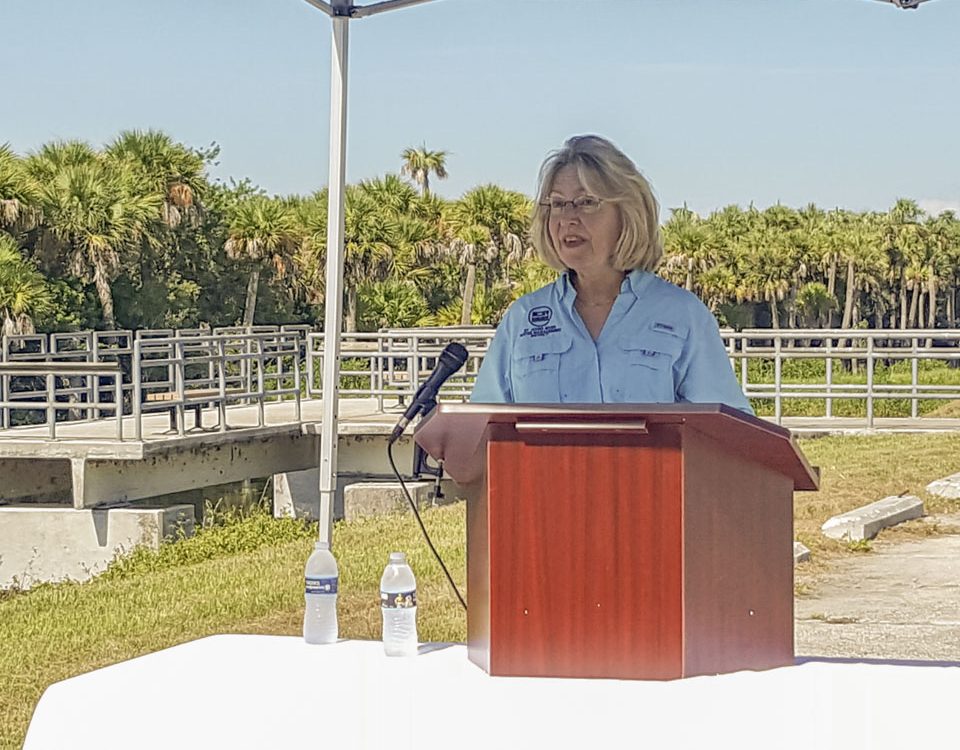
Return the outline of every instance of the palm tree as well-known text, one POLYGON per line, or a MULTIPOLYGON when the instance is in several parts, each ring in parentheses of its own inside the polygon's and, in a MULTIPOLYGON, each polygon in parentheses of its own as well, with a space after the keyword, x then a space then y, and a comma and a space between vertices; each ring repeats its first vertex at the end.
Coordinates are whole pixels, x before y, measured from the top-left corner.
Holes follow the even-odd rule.
POLYGON ((147 234, 151 223, 160 211, 160 196, 142 190, 133 172, 116 165, 110 165, 88 146, 79 142, 49 144, 26 160, 26 169, 39 183, 39 204, 43 217, 40 246, 61 256, 68 272, 85 283, 93 283, 100 301, 104 323, 108 329, 116 328, 112 284, 126 265, 130 254, 147 234))
POLYGON ((685 206, 680 208, 672 209, 670 218, 663 228, 665 258, 663 273, 671 280, 681 284, 689 291, 694 291, 696 275, 710 266, 711 244, 711 236, 707 225, 692 211, 685 206))
POLYGON ((2 333, 6 335, 15 335, 34 332, 34 317, 52 310, 52 295, 45 279, 36 269, 23 258, 14 238, 0 231, 0 315, 2 315, 2 333))
POLYGON ((472 189, 448 208, 447 221, 451 238, 448 247, 450 253, 459 256, 466 266, 461 317, 461 324, 465 325, 471 322, 477 272, 481 265, 484 271, 483 291, 486 298, 490 298, 495 279, 508 288, 510 284, 509 270, 532 257, 532 249, 522 240, 528 235, 531 206, 529 199, 524 195, 489 184, 472 189))
POLYGON ((155 130, 143 131, 123 131, 105 150, 106 159, 127 164, 142 177, 143 184, 163 196, 162 220, 170 228, 176 227, 185 219, 195 223, 202 208, 202 199, 207 188, 205 169, 205 156, 174 141, 167 134, 155 130))
POLYGON ((829 292, 825 284, 818 281, 806 283, 797 293, 797 304, 801 314, 804 326, 822 328, 828 323, 832 311, 836 306, 836 300, 829 292))
POLYGON ((0 144, 0 227, 30 229, 38 217, 37 204, 39 195, 36 184, 27 173, 21 160, 7 144, 0 144))
POLYGON ((279 199, 256 196, 238 204, 233 210, 229 222, 228 237, 224 247, 228 257, 247 261, 250 267, 242 325, 253 326, 260 279, 264 266, 271 266, 277 278, 283 279, 293 271, 293 256, 298 243, 294 218, 290 206, 279 199))
POLYGON ((411 147, 404 149, 401 156, 403 163, 401 169, 401 174, 409 176, 420 188, 422 196, 427 196, 429 192, 429 179, 431 172, 439 179, 447 178, 446 163, 447 151, 428 151, 424 143, 419 149, 411 147))

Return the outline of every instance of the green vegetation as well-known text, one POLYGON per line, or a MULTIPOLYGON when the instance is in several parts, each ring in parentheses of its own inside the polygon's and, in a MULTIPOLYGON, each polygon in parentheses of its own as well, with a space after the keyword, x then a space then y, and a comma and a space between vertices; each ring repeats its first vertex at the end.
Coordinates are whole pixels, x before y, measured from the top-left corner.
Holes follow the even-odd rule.
MULTIPOLYGON (((226 632, 298 634, 302 616, 302 569, 316 534, 315 526, 287 519, 275 520, 264 510, 222 514, 214 523, 208 519, 194 537, 164 544, 159 551, 142 550, 114 564, 103 576, 84 584, 42 585, 28 592, 11 593, 0 599, 0 617, 4 636, 0 643, 0 747, 19 747, 33 708, 44 688, 54 681, 192 639, 226 632)), ((870 544, 851 545, 821 536, 819 526, 828 517, 887 495, 909 492, 925 497, 923 487, 931 480, 958 471, 960 435, 911 435, 903 436, 835 438, 800 441, 810 461, 822 468, 822 492, 795 495, 795 536, 813 550, 813 561, 797 569, 797 594, 811 591, 821 570, 839 556, 867 552, 870 544), (909 454, 909 463, 897 458, 909 454)), ((465 617, 410 517, 404 514, 336 524, 333 538, 341 570, 340 623, 343 637, 378 639, 380 627, 377 597, 379 578, 389 550, 407 550, 418 578, 420 635, 423 640, 462 641, 465 637, 465 617)), ((459 586, 465 580, 464 503, 428 510, 423 519, 459 586)), ((947 529, 917 520, 884 534, 936 533, 947 529)), ((948 502, 927 497, 929 513, 949 510, 948 502)))
MULTIPOLYGON (((821 391, 826 389, 826 364, 824 360, 786 360, 782 362, 781 380, 784 385, 804 386, 802 391, 821 391)), ((960 386, 960 368, 950 367, 941 361, 925 360, 918 363, 916 382, 920 385, 941 385, 960 386)), ((873 380, 876 385, 893 384, 907 387, 912 383, 911 362, 899 361, 887 365, 879 363, 874 366, 873 380)), ((782 401, 783 416, 825 416, 825 399, 790 398, 782 401)), ((865 366, 861 361, 856 372, 846 367, 849 363, 834 360, 832 364, 831 381, 834 386, 857 384, 865 385, 867 381, 865 366)), ((873 403, 875 417, 911 417, 911 401, 905 398, 876 398, 873 403)), ((774 364, 772 360, 750 360, 748 367, 748 384, 774 384, 774 364)), ((833 403, 833 415, 839 417, 866 417, 866 401, 862 398, 834 398, 833 403)), ((920 399, 917 405, 918 416, 934 416, 949 417, 958 406, 952 402, 935 399, 920 399)), ((750 401, 758 415, 771 417, 775 412, 774 399, 754 398, 750 401)))
MULTIPOLYGON (((207 170, 219 153, 219 147, 191 148, 157 131, 128 131, 100 149, 79 141, 51 142, 25 157, 0 144, 0 310, 7 331, 183 327, 261 323, 318 323, 322 320, 327 228, 327 189, 303 196, 269 196, 246 180, 225 185, 211 181, 207 170)), ((827 211, 811 205, 798 209, 777 205, 764 209, 731 205, 702 218, 685 207, 670 210, 663 228, 666 255, 659 273, 700 296, 724 325, 735 327, 957 327, 957 288, 960 281, 960 221, 951 211, 928 217, 913 200, 900 199, 886 212, 827 211)), ((480 185, 449 201, 430 191, 430 178, 446 178, 446 152, 422 146, 403 151, 399 165, 402 176, 391 174, 348 186, 345 201, 345 324, 348 331, 394 326, 496 323, 513 299, 551 280, 556 274, 532 257, 529 239, 531 198, 495 185, 480 185)))

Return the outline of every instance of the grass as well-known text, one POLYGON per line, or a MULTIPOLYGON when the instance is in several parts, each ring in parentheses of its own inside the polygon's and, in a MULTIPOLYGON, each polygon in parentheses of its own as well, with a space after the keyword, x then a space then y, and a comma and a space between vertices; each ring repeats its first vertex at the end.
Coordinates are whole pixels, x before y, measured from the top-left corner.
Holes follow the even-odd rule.
MULTIPOLYGON (((299 634, 302 625, 302 570, 317 532, 314 526, 287 519, 277 521, 261 510, 246 514, 226 513, 215 523, 207 521, 194 537, 163 545, 159 551, 142 550, 114 564, 104 575, 84 584, 42 585, 28 592, 10 593, 0 599, 0 748, 20 747, 33 708, 45 687, 55 681, 193 639, 219 633, 299 634)), ((822 492, 795 495, 795 536, 811 548, 813 561, 797 567, 797 595, 814 590, 819 575, 844 555, 869 553, 867 545, 852 545, 823 538, 818 527, 827 517, 904 490, 927 500, 929 513, 955 509, 950 502, 927 497, 922 490, 930 480, 960 471, 960 434, 820 438, 800 442, 810 461, 822 468, 822 492)), ((351 638, 379 638, 380 620, 377 598, 379 579, 389 550, 406 550, 418 578, 419 634, 422 640, 464 641, 465 617, 410 517, 397 515, 336 524, 333 537, 341 572, 339 611, 341 635, 351 638)), ((465 581, 464 503, 426 510, 424 521, 459 586, 465 581)), ((890 536, 938 533, 947 529, 917 522, 883 533, 890 536)))
MULTIPOLYGON (((924 499, 926 514, 935 515, 960 512, 960 503, 928 495, 924 487, 931 481, 960 471, 960 433, 826 437, 799 442, 810 463, 821 469, 821 491, 816 493, 796 493, 794 507, 795 538, 810 548, 812 561, 798 567, 795 576, 798 596, 813 591, 822 573, 839 557, 870 551, 873 545, 832 540, 820 534, 820 526, 828 518, 885 497, 906 493, 924 499)), ((931 534, 957 532, 952 526, 915 520, 881 532, 883 538, 917 537, 931 534)))
MULTIPOLYGON (((159 551, 141 550, 114 565, 102 576, 83 584, 41 585, 27 592, 5 594, 0 603, 0 748, 20 747, 34 706, 47 685, 74 675, 200 637, 224 632, 298 634, 302 626, 302 569, 316 537, 316 527, 287 519, 275 520, 262 510, 243 515, 235 512, 199 530, 195 537, 163 545, 159 551)), ((420 606, 420 637, 425 640, 465 640, 465 617, 410 517, 393 516, 336 525, 333 536, 342 575, 339 609, 342 636, 356 638, 378 638, 380 630, 378 599, 379 580, 389 550, 405 550, 417 574, 420 606)), ((462 503, 427 511, 424 517, 435 543, 462 590, 465 577, 464 507, 462 503)))

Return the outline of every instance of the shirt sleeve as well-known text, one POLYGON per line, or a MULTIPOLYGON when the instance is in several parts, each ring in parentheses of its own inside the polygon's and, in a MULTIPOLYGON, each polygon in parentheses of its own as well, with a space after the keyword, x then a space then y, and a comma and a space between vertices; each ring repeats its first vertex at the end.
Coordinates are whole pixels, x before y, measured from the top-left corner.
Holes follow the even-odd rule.
POLYGON ((503 318, 483 359, 470 399, 473 403, 514 403, 511 385, 510 367, 513 336, 510 334, 509 313, 503 318))
POLYGON ((699 403, 722 403, 754 416, 754 412, 739 384, 733 371, 728 354, 724 346, 715 317, 698 299, 687 345, 678 360, 678 382, 676 394, 679 401, 699 403))

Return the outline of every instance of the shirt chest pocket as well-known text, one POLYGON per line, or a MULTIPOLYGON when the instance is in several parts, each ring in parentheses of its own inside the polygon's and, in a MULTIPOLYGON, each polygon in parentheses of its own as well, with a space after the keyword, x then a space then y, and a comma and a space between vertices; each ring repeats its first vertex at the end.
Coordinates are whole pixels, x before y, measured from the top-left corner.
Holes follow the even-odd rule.
POLYGON ((515 401, 519 403, 557 403, 561 402, 560 391, 560 372, 562 356, 572 348, 572 337, 556 333, 545 336, 521 338, 515 346, 512 358, 511 369, 512 390, 515 401))
POLYGON ((655 323, 639 332, 623 336, 618 344, 626 366, 616 369, 613 375, 614 399, 630 403, 671 403, 676 401, 676 387, 673 367, 679 358, 685 346, 688 332, 677 326, 666 327, 655 323))

